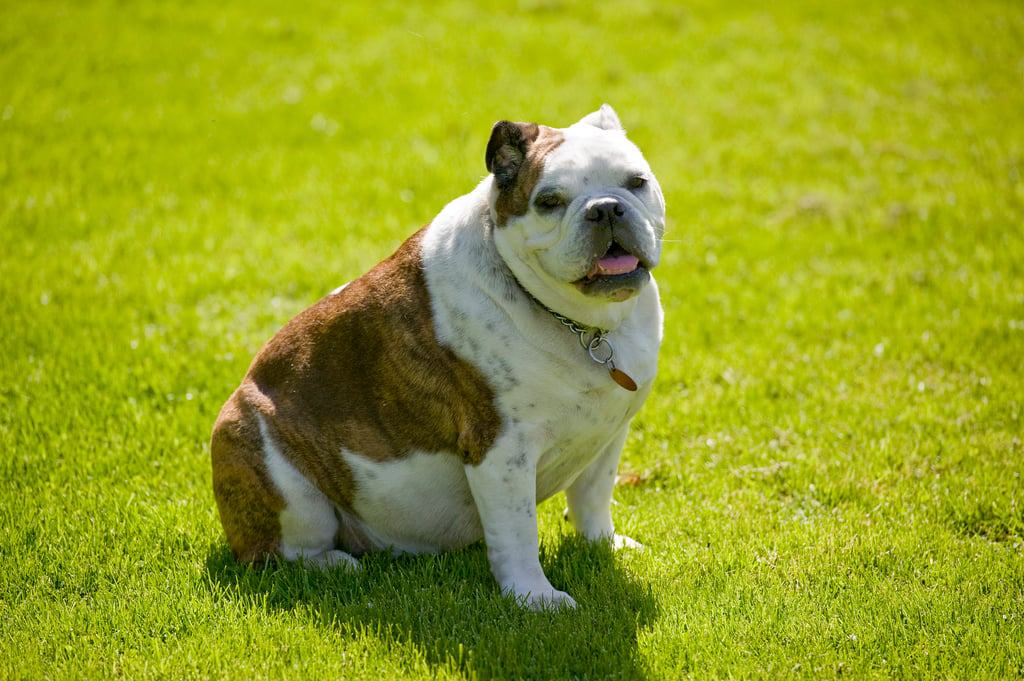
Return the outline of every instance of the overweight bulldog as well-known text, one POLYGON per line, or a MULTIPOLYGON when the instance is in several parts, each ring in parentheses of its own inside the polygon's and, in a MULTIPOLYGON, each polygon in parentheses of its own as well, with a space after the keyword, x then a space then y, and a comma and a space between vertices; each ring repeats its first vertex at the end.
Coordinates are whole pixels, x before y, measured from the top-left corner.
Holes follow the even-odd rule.
POLYGON ((659 262, 665 211, 661 189, 640 151, 627 138, 614 111, 607 105, 566 129, 503 121, 494 126, 486 150, 487 177, 470 193, 454 200, 389 258, 296 316, 259 351, 242 383, 223 407, 212 434, 213 487, 228 543, 239 561, 263 561, 274 556, 315 566, 358 565, 355 558, 370 551, 436 553, 485 539, 492 574, 502 589, 534 607, 574 606, 573 598, 551 586, 538 560, 537 504, 564 490, 571 522, 588 539, 627 547, 635 542, 615 532, 610 507, 618 463, 630 421, 641 406, 655 378, 663 319, 652 271, 659 262))

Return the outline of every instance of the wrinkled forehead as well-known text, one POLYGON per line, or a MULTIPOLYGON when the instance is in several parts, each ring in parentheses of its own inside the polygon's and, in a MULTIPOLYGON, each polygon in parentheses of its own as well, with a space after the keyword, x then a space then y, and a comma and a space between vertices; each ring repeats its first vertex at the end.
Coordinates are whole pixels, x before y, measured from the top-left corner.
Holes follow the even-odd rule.
POLYGON ((638 173, 649 173, 650 168, 639 149, 620 131, 608 131, 588 125, 577 125, 561 130, 564 140, 546 156, 540 181, 571 177, 586 178, 587 184, 618 184, 631 175, 638 173))

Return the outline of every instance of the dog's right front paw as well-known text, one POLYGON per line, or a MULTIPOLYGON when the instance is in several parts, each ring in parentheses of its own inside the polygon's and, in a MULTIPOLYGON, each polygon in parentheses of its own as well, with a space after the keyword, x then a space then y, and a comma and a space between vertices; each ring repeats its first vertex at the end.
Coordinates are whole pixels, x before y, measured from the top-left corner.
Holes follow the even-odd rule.
POLYGON ((548 610, 575 609, 577 605, 575 600, 567 593, 550 586, 544 588, 535 589, 524 593, 522 589, 512 589, 507 592, 516 597, 526 606, 533 610, 548 610))
POLYGON ((550 593, 541 595, 535 598, 531 593, 527 600, 527 604, 531 609, 538 610, 576 609, 577 605, 576 601, 564 591, 552 590, 550 593))

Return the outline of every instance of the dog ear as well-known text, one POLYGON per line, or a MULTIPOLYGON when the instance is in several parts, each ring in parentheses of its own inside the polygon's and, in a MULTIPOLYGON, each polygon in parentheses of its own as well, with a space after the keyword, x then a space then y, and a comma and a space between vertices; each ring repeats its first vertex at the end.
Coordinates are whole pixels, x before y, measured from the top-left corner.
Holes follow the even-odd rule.
POLYGON ((623 131, 623 127, 615 111, 609 104, 604 103, 599 110, 589 114, 579 121, 579 124, 586 124, 606 130, 612 130, 623 131))
POLYGON ((497 185, 500 190, 506 190, 514 184, 524 158, 530 146, 539 136, 539 126, 535 123, 516 123, 503 120, 494 125, 487 147, 485 157, 487 170, 494 174, 497 185))

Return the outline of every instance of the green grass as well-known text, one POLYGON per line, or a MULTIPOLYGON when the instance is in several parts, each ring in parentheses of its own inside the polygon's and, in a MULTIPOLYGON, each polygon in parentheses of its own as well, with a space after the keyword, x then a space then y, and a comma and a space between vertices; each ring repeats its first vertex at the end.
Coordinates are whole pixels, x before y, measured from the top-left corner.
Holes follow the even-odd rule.
POLYGON ((1 678, 550 678, 1012 678, 1024 675, 1024 183, 1024 7, 1009 0, 828 3, 613 2, 430 3, 300 3, 295 10, 276 2, 40 2, 0 2, 0 622, 1 678), (658 173, 669 203, 669 242, 657 274, 667 314, 660 377, 626 447, 615 518, 647 551, 615 554, 579 543, 562 522, 560 500, 541 506, 542 562, 553 583, 576 596, 580 610, 560 614, 524 612, 496 593, 481 545, 440 557, 368 558, 363 574, 310 574, 291 566, 253 573, 230 560, 211 496, 207 441, 214 418, 261 344, 293 314, 373 264, 482 176, 488 127, 500 117, 566 125, 606 101, 613 104, 658 173))

